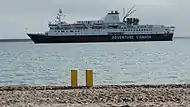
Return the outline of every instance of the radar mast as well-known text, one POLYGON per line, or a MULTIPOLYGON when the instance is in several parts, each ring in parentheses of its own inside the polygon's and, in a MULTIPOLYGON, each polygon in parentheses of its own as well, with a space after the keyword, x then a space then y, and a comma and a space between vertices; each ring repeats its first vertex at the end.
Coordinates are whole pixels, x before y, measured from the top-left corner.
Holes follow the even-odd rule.
POLYGON ((63 14, 62 10, 60 8, 59 11, 57 15, 56 19, 58 19, 58 24, 62 23, 61 22, 61 17, 63 14))

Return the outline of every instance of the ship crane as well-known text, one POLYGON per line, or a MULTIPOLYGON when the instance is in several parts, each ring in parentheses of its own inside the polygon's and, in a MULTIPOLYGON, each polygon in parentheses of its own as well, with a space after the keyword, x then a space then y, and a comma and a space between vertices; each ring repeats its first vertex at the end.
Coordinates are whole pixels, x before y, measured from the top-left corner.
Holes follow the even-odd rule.
POLYGON ((133 8, 135 7, 135 5, 128 11, 127 14, 124 16, 124 18, 123 18, 123 22, 126 22, 126 20, 125 19, 137 10, 134 10, 132 11, 133 8), (131 12, 132 11, 132 12, 131 12))

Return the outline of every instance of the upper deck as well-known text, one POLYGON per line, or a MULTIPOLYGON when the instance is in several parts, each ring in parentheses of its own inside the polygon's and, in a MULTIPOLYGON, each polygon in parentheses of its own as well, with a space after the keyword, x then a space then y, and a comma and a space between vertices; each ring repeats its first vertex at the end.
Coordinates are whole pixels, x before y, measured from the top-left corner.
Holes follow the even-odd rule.
POLYGON ((49 22, 49 26, 50 30, 47 33, 51 35, 85 35, 94 34, 99 35, 106 34, 109 32, 122 32, 126 34, 154 34, 165 33, 170 32, 170 33, 174 32, 174 27, 167 27, 163 25, 153 25, 145 24, 147 25, 142 25, 138 22, 140 22, 139 18, 128 18, 132 13, 136 11, 137 10, 132 11, 132 10, 134 7, 125 15, 127 16, 123 17, 123 21, 120 21, 119 16, 119 12, 117 11, 112 11, 107 13, 103 19, 95 20, 79 21, 79 20, 74 23, 71 23, 69 24, 64 21, 61 20, 62 12, 60 9, 59 12, 56 18, 57 20, 53 23, 49 22))

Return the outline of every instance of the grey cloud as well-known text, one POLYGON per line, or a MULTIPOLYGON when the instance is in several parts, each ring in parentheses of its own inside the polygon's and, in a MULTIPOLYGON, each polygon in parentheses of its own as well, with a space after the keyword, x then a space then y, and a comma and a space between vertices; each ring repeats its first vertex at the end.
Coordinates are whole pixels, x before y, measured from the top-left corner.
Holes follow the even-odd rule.
POLYGON ((136 6, 137 12, 131 15, 135 17, 139 17, 142 24, 159 24, 174 25, 177 27, 175 36, 189 36, 187 32, 190 27, 187 23, 190 18, 189 6, 190 2, 189 0, 1 0, 0 7, 0 30, 1 28, 0 34, 0 38, 29 38, 25 34, 25 28, 28 28, 28 31, 35 32, 43 32, 48 30, 47 24, 49 20, 53 20, 59 8, 61 8, 66 15, 65 20, 69 22, 73 22, 77 20, 94 19, 102 18, 109 11, 118 9, 123 17, 122 10, 123 6, 128 9, 135 4, 136 6), (179 35, 183 33, 185 35, 179 35))

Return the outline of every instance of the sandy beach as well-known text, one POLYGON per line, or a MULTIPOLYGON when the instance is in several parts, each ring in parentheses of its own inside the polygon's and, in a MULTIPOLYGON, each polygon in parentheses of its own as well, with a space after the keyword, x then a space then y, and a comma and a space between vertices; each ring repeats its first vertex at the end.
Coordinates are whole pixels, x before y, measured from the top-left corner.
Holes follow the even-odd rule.
POLYGON ((182 85, 120 85, 100 86, 96 86, 89 88, 81 86, 75 89, 65 86, 0 86, 0 106, 3 107, 190 107, 190 85, 184 84, 182 85))

